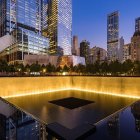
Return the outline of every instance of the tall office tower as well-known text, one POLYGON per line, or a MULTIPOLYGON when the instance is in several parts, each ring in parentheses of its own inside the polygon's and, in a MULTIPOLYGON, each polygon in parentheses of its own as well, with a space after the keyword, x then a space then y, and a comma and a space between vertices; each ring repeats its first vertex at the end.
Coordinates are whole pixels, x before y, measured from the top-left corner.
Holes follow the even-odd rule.
POLYGON ((123 61, 121 62, 124 62, 128 60, 132 60, 131 57, 132 59, 131 55, 131 51, 132 45, 130 42, 129 44, 125 44, 123 47, 123 61))
POLYGON ((136 31, 131 39, 131 57, 132 61, 140 61, 140 31, 137 32, 136 31))
POLYGON ((131 60, 134 61, 140 61, 140 17, 136 19, 135 22, 135 31, 133 37, 131 39, 131 60))
POLYGON ((70 55, 72 54, 71 50, 72 44, 72 0, 48 0, 48 35, 50 43, 50 48, 49 50, 50 54, 58 54, 58 49, 63 49, 63 55, 70 55))
POLYGON ((122 36, 119 40, 119 61, 122 62, 123 62, 123 52, 124 42, 124 38, 122 36))
POLYGON ((35 32, 40 32, 41 30, 41 22, 42 14, 41 16, 42 10, 41 12, 42 7, 41 4, 41 0, 5 0, 7 1, 1 0, 0 3, 0 8, 1 12, 0 19, 2 19, 0 24, 4 26, 0 26, 1 28, 1 36, 11 33, 13 30, 19 28, 17 27, 26 28, 32 28, 29 30, 37 31, 35 32))
MULTIPOLYGON (((48 46, 49 44, 48 39, 42 36, 42 25, 44 25, 42 19, 43 21, 42 14, 42 0, 0 0, 0 37, 1 37, 6 39, 11 37, 11 43, 6 47, 5 45, 1 51, 0 56, 1 57, 5 59, 9 62, 23 62, 25 53, 26 54, 46 54, 47 52, 48 46)), ((0 44, 1 44, 2 40, 0 38, 0 44)))
POLYGON ((80 56, 80 49, 78 45, 78 37, 77 36, 73 36, 73 40, 72 49, 72 54, 78 56, 80 56))
POLYGON ((42 32, 43 36, 47 37, 48 35, 47 29, 48 27, 48 22, 47 24, 48 18, 48 0, 42 0, 42 32))
POLYGON ((89 64, 89 57, 90 43, 88 41, 84 40, 80 43, 80 55, 81 57, 85 57, 86 64, 89 64))
POLYGON ((117 60, 119 56, 118 57, 119 45, 119 12, 117 11, 115 12, 114 12, 110 14, 108 14, 107 19, 107 45, 108 59, 109 61, 113 61, 117 60))
POLYGON ((136 19, 135 22, 135 32, 140 32, 140 17, 136 19))

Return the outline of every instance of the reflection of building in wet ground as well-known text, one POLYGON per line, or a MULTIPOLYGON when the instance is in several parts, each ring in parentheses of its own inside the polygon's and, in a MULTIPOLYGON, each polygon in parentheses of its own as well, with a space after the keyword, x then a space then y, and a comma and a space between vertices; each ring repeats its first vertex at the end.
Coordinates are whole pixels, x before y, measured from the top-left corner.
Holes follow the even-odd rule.
POLYGON ((110 118, 107 123, 109 135, 117 137, 119 136, 119 114, 116 114, 116 115, 110 118))
POLYGON ((38 138, 39 140, 43 140, 43 138, 47 137, 46 128, 45 130, 45 125, 42 124, 36 120, 32 118, 32 117, 17 109, 4 100, 2 99, 0 99, 0 140, 7 140, 5 139, 14 140, 19 140, 23 139, 30 140, 28 139, 36 140, 38 138))
POLYGON ((137 132, 140 132, 140 101, 139 101, 135 103, 131 106, 131 111, 135 119, 135 127, 137 132))

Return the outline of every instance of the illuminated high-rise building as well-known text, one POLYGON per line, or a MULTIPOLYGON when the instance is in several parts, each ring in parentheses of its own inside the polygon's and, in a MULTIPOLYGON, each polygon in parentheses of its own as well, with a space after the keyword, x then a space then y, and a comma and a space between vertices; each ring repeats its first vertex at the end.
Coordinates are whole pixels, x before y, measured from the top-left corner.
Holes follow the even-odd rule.
POLYGON ((36 32, 36 33, 41 32, 42 22, 42 3, 41 1, 43 0, 5 0, 0 0, 0 8, 1 12, 0 19, 0 29, 1 33, 0 36, 3 36, 7 34, 11 34, 11 33, 14 29, 21 28, 22 28, 36 32))
POLYGON ((107 45, 108 59, 109 61, 113 61, 118 60, 119 54, 118 55, 119 51, 118 53, 119 49, 119 12, 117 11, 115 12, 114 12, 110 14, 108 14, 107 19, 107 45))
POLYGON ((78 45, 79 45, 78 42, 78 36, 73 36, 73 40, 72 43, 73 41, 72 48, 72 54, 78 56, 80 56, 80 49, 78 45))
POLYGON ((72 0, 48 0, 48 31, 47 29, 48 37, 50 42, 49 45, 50 45, 49 50, 50 54, 58 54, 58 48, 64 49, 63 50, 63 54, 66 55, 70 55, 72 54, 71 50, 72 44, 72 0))
POLYGON ((122 36, 119 40, 119 61, 122 62, 123 62, 123 51, 124 47, 123 49, 125 42, 123 37, 122 36))
POLYGON ((0 40, 1 43, 3 38, 4 39, 8 41, 8 40, 11 36, 11 43, 6 46, 4 45, 4 47, 2 46, 3 50, 0 50, 0 57, 7 60, 9 62, 15 63, 16 62, 23 62, 25 53, 26 54, 40 54, 44 55, 47 54, 49 43, 47 38, 42 36, 42 30, 45 26, 45 20, 44 22, 42 16, 43 10, 42 5, 44 0, 0 0, 0 37, 3 37, 0 40))

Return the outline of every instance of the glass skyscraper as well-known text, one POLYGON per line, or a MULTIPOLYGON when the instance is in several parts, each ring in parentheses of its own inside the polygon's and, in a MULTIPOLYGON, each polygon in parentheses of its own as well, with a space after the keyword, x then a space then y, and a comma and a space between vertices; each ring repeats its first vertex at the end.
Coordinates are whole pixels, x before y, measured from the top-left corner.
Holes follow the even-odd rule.
POLYGON ((71 50, 72 44, 72 0, 48 0, 48 31, 47 29, 48 37, 50 42, 50 46, 49 50, 50 54, 58 54, 58 49, 63 49, 63 55, 70 55, 72 54, 71 50))
POLYGON ((43 0, 0 0, 0 37, 1 37, 8 34, 13 36, 14 38, 14 44, 7 46, 7 48, 1 52, 2 56, 5 56, 8 62, 22 62, 24 58, 24 54, 47 54, 49 45, 49 41, 46 37, 42 36, 42 29, 45 25, 45 22, 43 22, 43 16, 42 14, 44 10, 42 4, 43 6, 43 0))
POLYGON ((110 61, 114 61, 120 59, 118 58, 119 56, 118 52, 119 54, 119 13, 120 12, 116 11, 110 14, 108 14, 107 19, 107 43, 108 59, 110 61))

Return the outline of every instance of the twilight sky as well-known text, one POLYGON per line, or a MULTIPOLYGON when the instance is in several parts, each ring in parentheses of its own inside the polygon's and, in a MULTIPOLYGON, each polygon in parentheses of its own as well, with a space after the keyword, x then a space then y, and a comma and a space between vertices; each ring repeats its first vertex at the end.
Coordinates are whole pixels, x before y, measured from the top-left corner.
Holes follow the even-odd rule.
POLYGON ((96 45, 100 47, 102 47, 106 49, 107 27, 107 14, 114 11, 119 10, 120 14, 120 37, 123 36, 125 40, 125 43, 129 43, 132 36, 134 32, 135 28, 135 18, 140 17, 140 0, 73 0, 73 35, 78 35, 79 39, 79 42, 84 39, 88 40, 91 44, 91 48, 92 47, 96 45))

